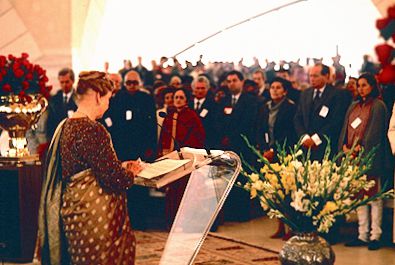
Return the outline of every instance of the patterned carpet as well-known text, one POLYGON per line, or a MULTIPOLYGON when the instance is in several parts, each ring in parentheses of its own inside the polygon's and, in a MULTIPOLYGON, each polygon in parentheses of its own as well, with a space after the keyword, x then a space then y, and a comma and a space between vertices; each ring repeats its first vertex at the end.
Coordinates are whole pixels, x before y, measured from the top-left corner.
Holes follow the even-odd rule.
MULTIPOLYGON (((195 265, 221 265, 226 264, 249 265, 253 264, 268 265, 279 265, 278 253, 274 251, 257 246, 211 234, 209 234, 206 239, 201 249, 194 262, 195 265)), ((165 232, 147 232, 135 231, 137 242, 137 256, 136 265, 158 265, 163 251, 168 234, 165 232)))

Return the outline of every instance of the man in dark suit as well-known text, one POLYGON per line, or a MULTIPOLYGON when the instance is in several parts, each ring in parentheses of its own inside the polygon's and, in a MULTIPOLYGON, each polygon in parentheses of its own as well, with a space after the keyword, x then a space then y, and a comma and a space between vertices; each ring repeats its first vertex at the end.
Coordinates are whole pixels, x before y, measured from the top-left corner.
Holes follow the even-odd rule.
MULTIPOLYGON (((236 71, 232 71, 227 74, 228 87, 231 95, 222 100, 218 110, 218 131, 220 138, 220 148, 224 150, 231 150, 243 156, 250 164, 254 156, 240 135, 245 135, 254 146, 255 136, 255 123, 257 111, 257 104, 256 97, 246 93, 242 93, 244 78, 240 72, 236 71)), ((250 208, 250 203, 249 194, 241 189, 232 189, 224 208, 226 219, 237 221, 249 220, 250 208)), ((238 181, 245 183, 245 176, 239 176, 238 181)))
MULTIPOLYGON (((350 102, 350 98, 346 97, 342 90, 336 88, 329 84, 330 70, 328 66, 318 63, 313 66, 309 72, 309 76, 311 87, 303 91, 300 96, 298 107, 294 120, 295 129, 299 137, 302 137, 302 144, 305 149, 311 148, 311 160, 316 160, 321 161, 324 157, 327 141, 324 136, 325 135, 330 138, 331 158, 337 151, 338 141, 346 112, 350 102)), ((332 244, 336 243, 340 221, 335 226, 331 228, 330 232, 323 236, 332 244)))
MULTIPOLYGON (((156 146, 157 128, 155 104, 152 96, 143 91, 143 83, 138 72, 131 70, 125 74, 124 81, 125 89, 120 90, 111 101, 110 105, 109 112, 105 114, 104 122, 109 129, 112 137, 114 148, 120 160, 135 160, 139 158, 146 161, 153 161, 156 156, 156 146)), ((135 185, 129 189, 127 193, 129 213, 133 227, 139 229, 147 229, 147 219, 149 206, 148 188, 135 185)))
POLYGON ((47 140, 51 141, 53 135, 58 124, 64 119, 71 116, 77 108, 74 90, 73 89, 73 85, 75 80, 75 76, 73 70, 69 68, 64 68, 59 71, 58 75, 58 79, 60 84, 60 90, 50 99, 48 109, 48 115, 46 127, 46 132, 47 140))
POLYGON ((340 131, 342 127, 345 115, 349 102, 344 99, 343 93, 339 90, 328 84, 330 72, 329 67, 323 64, 315 64, 310 70, 309 75, 311 87, 305 90, 301 93, 298 108, 294 120, 295 129, 299 137, 302 137, 302 144, 306 149, 311 148, 311 160, 322 160, 327 142, 324 135, 329 137, 331 145, 332 154, 336 153, 340 131))
POLYGON ((216 121, 215 121, 217 110, 217 105, 212 97, 208 96, 208 92, 210 88, 210 83, 206 76, 198 76, 192 83, 193 100, 190 103, 190 108, 195 110, 202 122, 206 133, 206 137, 205 146, 209 148, 214 148, 218 140, 217 134, 215 126, 216 121))
POLYGON ((141 90, 142 86, 142 82, 138 72, 131 70, 125 76, 124 84, 126 89, 119 91, 112 100, 109 112, 105 115, 107 119, 106 126, 111 127, 109 131, 111 132, 113 140, 114 148, 120 160, 134 160, 139 158, 150 161, 154 160, 156 153, 156 115, 155 104, 152 96, 141 90))
POLYGON ((266 101, 270 100, 270 95, 269 88, 266 83, 266 81, 265 74, 263 70, 259 69, 254 72, 252 76, 254 82, 257 84, 258 88, 258 92, 257 96, 261 98, 262 98, 263 103, 268 102, 266 101))
POLYGON ((246 93, 242 93, 244 78, 240 72, 236 71, 230 71, 227 76, 228 87, 231 95, 222 100, 218 110, 219 116, 218 123, 219 127, 218 131, 220 136, 220 147, 226 150, 231 150, 236 152, 240 155, 241 153, 248 156, 251 152, 240 135, 246 135, 252 144, 254 141, 254 127, 257 111, 257 104, 256 97, 246 93))

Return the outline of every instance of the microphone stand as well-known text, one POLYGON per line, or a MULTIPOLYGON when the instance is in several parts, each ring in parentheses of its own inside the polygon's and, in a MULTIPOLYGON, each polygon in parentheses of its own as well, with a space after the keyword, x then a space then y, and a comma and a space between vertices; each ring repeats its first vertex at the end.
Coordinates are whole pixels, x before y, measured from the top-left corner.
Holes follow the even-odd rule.
POLYGON ((172 135, 167 129, 167 128, 164 127, 158 123, 156 124, 165 132, 169 135, 174 142, 176 151, 177 151, 178 156, 180 160, 184 160, 184 158, 180 148, 180 144, 179 143, 172 135))
MULTIPOLYGON (((181 122, 180 124, 183 126, 188 128, 187 134, 186 135, 181 143, 184 144, 189 138, 190 134, 191 134, 193 129, 197 126, 193 125, 194 126, 187 126, 187 125, 181 122)), ((212 156, 209 146, 208 148, 205 143, 202 141, 200 136, 198 136, 198 138, 201 144, 203 144, 203 146, 207 154, 207 158, 211 158, 212 156)), ((161 111, 160 113, 159 111, 159 116, 163 118, 169 117, 170 118, 176 121, 178 121, 179 120, 173 117, 171 117, 165 112, 161 111)))

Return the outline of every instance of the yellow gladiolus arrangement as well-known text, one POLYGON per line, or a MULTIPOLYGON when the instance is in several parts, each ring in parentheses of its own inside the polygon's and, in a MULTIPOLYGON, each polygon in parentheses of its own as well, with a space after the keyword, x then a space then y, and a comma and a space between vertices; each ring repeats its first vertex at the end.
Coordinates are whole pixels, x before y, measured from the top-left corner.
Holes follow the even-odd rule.
POLYGON ((244 185, 238 184, 250 193, 251 199, 259 199, 261 206, 271 218, 275 217, 280 219, 296 232, 311 232, 315 231, 326 233, 334 223, 337 217, 347 215, 358 207, 378 198, 387 198, 393 196, 393 190, 383 189, 373 196, 367 197, 362 195, 361 191, 371 189, 375 184, 374 180, 367 180, 366 173, 371 165, 375 149, 364 155, 363 149, 355 158, 352 154, 353 149, 348 153, 340 152, 330 160, 330 144, 327 145, 325 155, 322 161, 310 161, 310 150, 304 153, 299 143, 288 151, 283 147, 278 147, 277 153, 278 163, 271 163, 255 148, 244 138, 247 144, 257 156, 259 166, 253 166, 244 161, 244 174, 247 180, 244 185))

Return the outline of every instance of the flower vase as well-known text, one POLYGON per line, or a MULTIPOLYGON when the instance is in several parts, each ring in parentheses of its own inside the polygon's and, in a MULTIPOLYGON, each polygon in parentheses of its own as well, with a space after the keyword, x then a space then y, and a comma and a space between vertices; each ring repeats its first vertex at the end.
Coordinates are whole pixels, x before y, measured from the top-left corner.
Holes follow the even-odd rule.
POLYGON ((43 96, 37 95, 29 95, 29 101, 22 99, 17 95, 0 96, 0 128, 6 130, 8 133, 10 138, 9 143, 9 149, 7 153, 7 157, 26 157, 30 155, 27 147, 26 132, 34 126, 43 112, 44 112, 49 102, 43 96))
POLYGON ((334 264, 335 260, 335 255, 329 243, 325 239, 321 237, 315 232, 303 232, 301 233, 296 233, 296 235, 290 238, 284 245, 281 251, 280 250, 279 258, 282 265, 330 265, 334 264))

